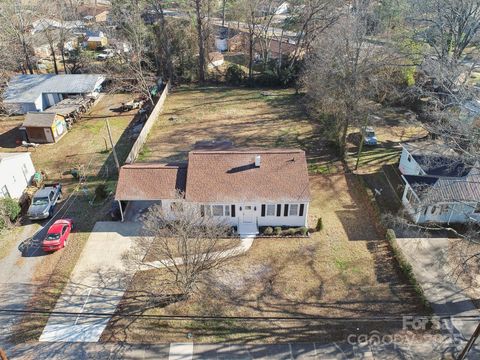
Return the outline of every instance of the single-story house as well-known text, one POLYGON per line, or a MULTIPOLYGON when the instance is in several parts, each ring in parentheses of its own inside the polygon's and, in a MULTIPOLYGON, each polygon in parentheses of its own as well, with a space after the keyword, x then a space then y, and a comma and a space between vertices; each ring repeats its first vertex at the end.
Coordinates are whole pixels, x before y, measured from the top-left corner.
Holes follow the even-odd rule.
POLYGON ((102 83, 105 81, 105 76, 96 74, 64 74, 60 75, 50 74, 44 74, 42 75, 18 75, 11 78, 3 95, 4 99, 4 105, 9 112, 17 114, 24 114, 28 112, 38 111, 42 111, 51 106, 68 97, 80 95, 85 96, 95 96, 100 92, 102 83))
POLYGON ((197 150, 189 152, 187 164, 146 164, 138 163, 126 165, 121 168, 115 196, 116 200, 122 202, 148 201, 159 204, 167 213, 173 204, 182 201, 198 204, 201 215, 217 217, 238 230, 240 234, 258 234, 258 226, 285 226, 296 227, 307 226, 307 222, 310 198, 309 183, 305 151, 293 149, 276 149, 274 150, 197 150))
POLYGON ((403 148, 399 166, 405 186, 402 198, 402 202, 407 212, 415 223, 465 223, 473 220, 480 221, 480 176, 477 167, 467 166, 455 151, 439 141, 420 141, 402 144, 403 148))
POLYGON ((414 222, 420 224, 429 222, 446 224, 455 223, 480 222, 480 175, 473 170, 466 177, 456 179, 431 176, 405 175, 402 176, 406 184, 402 199, 402 203, 414 222))
POLYGON ((30 183, 32 178, 35 173, 35 169, 29 152, 23 152, 19 153, 0 153, 0 198, 8 197, 17 199, 21 197, 24 191, 30 183))
POLYGON ((56 142, 67 133, 67 127, 64 115, 52 112, 33 112, 26 114, 25 120, 22 125, 21 129, 25 131, 29 142, 36 143, 54 143, 56 142))
POLYGON ((108 45, 108 40, 104 33, 100 31, 96 32, 87 32, 86 36, 85 45, 87 49, 94 50, 104 47, 108 45))

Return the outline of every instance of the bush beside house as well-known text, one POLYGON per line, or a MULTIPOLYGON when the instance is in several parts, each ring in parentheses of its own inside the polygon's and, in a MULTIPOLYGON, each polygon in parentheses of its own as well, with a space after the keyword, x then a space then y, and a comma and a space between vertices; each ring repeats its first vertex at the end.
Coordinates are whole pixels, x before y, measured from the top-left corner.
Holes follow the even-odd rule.
POLYGON ((309 232, 308 228, 304 227, 279 227, 279 226, 274 228, 270 227, 259 227, 260 236, 267 237, 289 237, 308 236, 309 232))
POLYGON ((21 208, 17 201, 9 198, 0 199, 0 232, 6 228, 16 221, 21 212, 21 208))

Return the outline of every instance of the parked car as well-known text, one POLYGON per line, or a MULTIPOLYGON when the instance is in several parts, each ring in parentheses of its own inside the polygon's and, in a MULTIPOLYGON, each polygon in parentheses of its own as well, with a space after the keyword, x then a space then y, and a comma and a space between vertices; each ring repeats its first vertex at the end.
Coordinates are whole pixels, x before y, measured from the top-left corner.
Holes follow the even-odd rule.
POLYGON ((378 143, 376 135, 373 127, 369 126, 362 128, 362 135, 364 139, 364 143, 365 145, 374 146, 378 143))
POLYGON ((35 220, 46 219, 52 216, 54 211, 54 207, 60 198, 61 200, 62 190, 61 184, 55 183, 57 184, 47 184, 42 188, 37 191, 34 195, 30 206, 27 212, 28 219, 35 220))
POLYGON ((54 251, 58 250, 67 246, 67 241, 70 234, 73 228, 73 221, 70 219, 59 219, 52 224, 49 229, 47 233, 45 238, 42 243, 42 250, 46 252, 54 251))
POLYGON ((96 56, 97 60, 104 61, 114 56, 114 54, 113 50, 109 49, 104 49, 106 50, 103 50, 96 56))

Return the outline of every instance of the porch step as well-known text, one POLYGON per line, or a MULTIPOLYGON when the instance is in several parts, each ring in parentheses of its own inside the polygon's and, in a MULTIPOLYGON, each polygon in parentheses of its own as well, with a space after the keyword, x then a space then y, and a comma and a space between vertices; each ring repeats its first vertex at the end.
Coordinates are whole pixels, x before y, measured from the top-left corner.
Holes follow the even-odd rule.
POLYGON ((238 231, 237 231, 239 235, 244 237, 249 236, 255 235, 259 234, 258 228, 257 228, 256 224, 252 223, 240 223, 238 227, 238 231))

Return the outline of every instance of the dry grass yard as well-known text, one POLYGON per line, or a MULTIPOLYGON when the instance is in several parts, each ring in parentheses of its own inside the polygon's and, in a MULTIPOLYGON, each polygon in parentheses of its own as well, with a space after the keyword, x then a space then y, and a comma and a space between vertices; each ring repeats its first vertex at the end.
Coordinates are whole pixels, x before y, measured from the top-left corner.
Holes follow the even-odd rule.
POLYGON ((112 319, 102 339, 142 343, 189 341, 186 336, 191 333, 195 342, 229 341, 233 342, 326 341, 345 340, 349 333, 367 333, 372 330, 393 333, 401 330, 401 321, 372 321, 372 317, 405 315, 422 313, 423 309, 413 291, 399 272, 390 250, 368 214, 351 175, 339 173, 331 175, 319 175, 317 169, 327 166, 337 168, 330 154, 320 141, 316 126, 307 119, 298 103, 299 99, 289 90, 277 90, 270 92, 273 96, 263 96, 260 90, 242 89, 180 88, 168 96, 164 113, 150 135, 141 160, 166 162, 185 159, 186 152, 207 141, 231 142, 236 146, 285 147, 299 147, 306 150, 310 165, 312 201, 309 216, 309 226, 314 227, 319 216, 323 219, 324 230, 312 234, 309 238, 258 238, 251 249, 244 255, 231 261, 225 269, 213 272, 206 277, 195 294, 189 300, 160 304, 156 299, 163 289, 162 282, 166 275, 160 270, 153 274, 137 273, 118 310, 118 315, 112 319), (235 317, 221 320, 189 319, 192 315, 235 317), (188 316, 179 320, 165 320, 157 316, 188 316), (263 317, 248 320, 244 317, 263 317))

